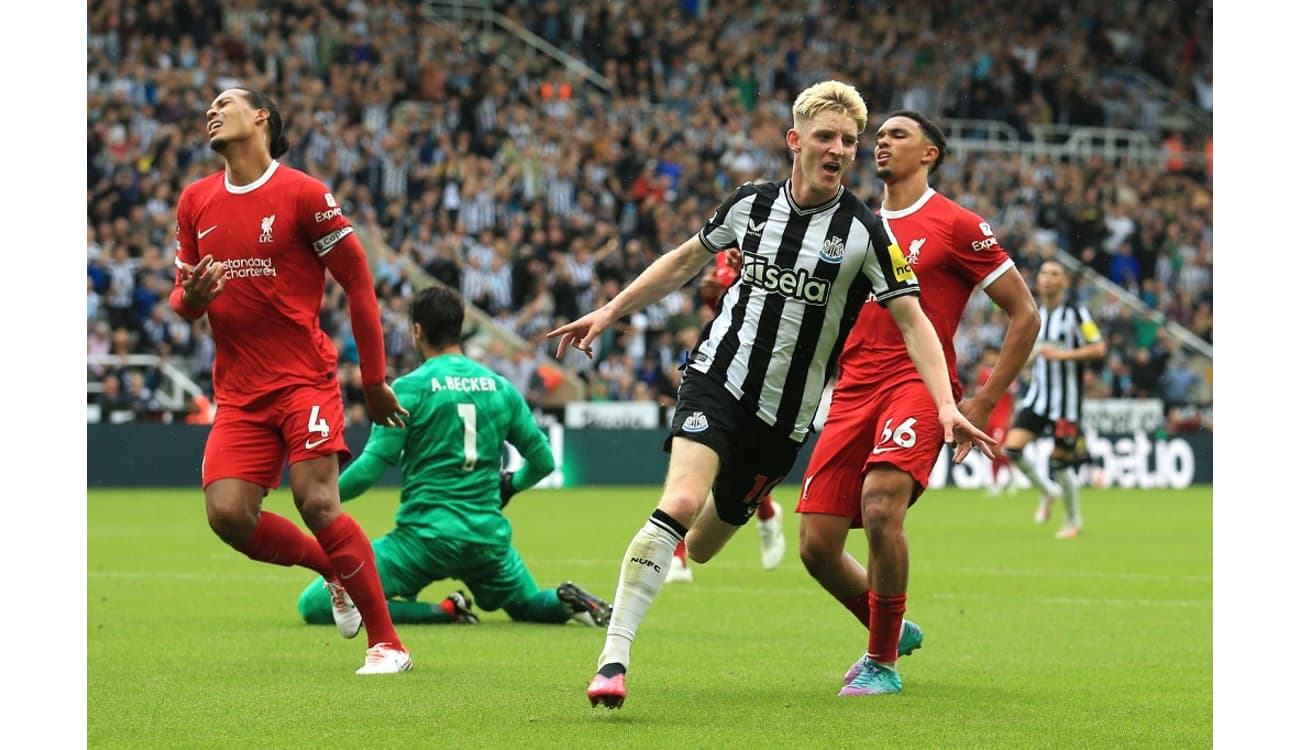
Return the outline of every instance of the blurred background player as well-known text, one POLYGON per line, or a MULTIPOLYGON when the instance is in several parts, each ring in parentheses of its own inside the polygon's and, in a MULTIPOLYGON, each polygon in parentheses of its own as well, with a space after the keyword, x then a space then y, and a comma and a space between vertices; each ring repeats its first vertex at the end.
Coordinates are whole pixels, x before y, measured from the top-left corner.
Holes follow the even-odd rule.
MULTIPOLYGON (((876 305, 865 304, 845 343, 829 412, 802 483, 800 553, 808 573, 870 631, 866 653, 848 669, 840 696, 898 693, 903 687, 896 660, 921 646, 922 630, 904 617, 910 562, 904 527, 904 516, 924 491, 945 439, 933 396, 909 354, 909 345, 876 305), (864 527, 870 550, 866 569, 844 549, 850 528, 864 527)), ((973 424, 984 426, 1000 395, 1008 389, 1030 355, 1038 322, 1033 297, 986 220, 933 190, 928 176, 943 163, 947 141, 937 124, 915 111, 897 111, 888 116, 876 132, 875 164, 885 186, 880 218, 893 243, 907 252, 904 260, 921 285, 920 305, 938 334, 945 355, 948 393, 973 424), (1008 329, 995 367, 982 391, 963 401, 953 339, 965 308, 975 290, 981 290, 1009 315, 1008 329)), ((966 453, 960 448, 953 458, 959 462, 966 453)))
MULTIPOLYGON (((783 559, 786 545, 783 530, 781 505, 773 500, 769 491, 760 501, 755 513, 760 545, 760 561, 765 570, 775 569, 783 559)), ((740 250, 734 247, 717 254, 713 263, 708 266, 701 281, 700 293, 704 304, 716 310, 723 294, 738 278, 740 265, 740 250)), ((688 562, 684 539, 675 550, 665 583, 693 581, 693 575, 688 562)))
POLYGON ((558 356, 570 345, 592 357, 592 343, 612 324, 688 283, 719 253, 736 243, 743 249, 741 281, 725 291, 718 312, 692 350, 682 378, 669 440, 664 445, 671 455, 660 501, 624 552, 609 627, 587 695, 592 706, 621 707, 626 699, 626 674, 637 629, 664 585, 673 552, 685 536, 689 557, 699 563, 712 559, 756 511, 759 500, 786 476, 806 440, 828 377, 828 368, 869 294, 890 314, 879 323, 901 331, 909 355, 924 378, 929 396, 938 407, 942 441, 959 443, 958 462, 975 441, 990 458, 992 441, 958 410, 948 383, 943 347, 921 308, 915 275, 874 214, 842 184, 842 177, 852 166, 868 112, 859 92, 843 82, 830 80, 811 85, 796 96, 785 144, 793 163, 788 181, 743 184, 722 202, 697 234, 658 258, 608 303, 546 335, 559 338, 558 356))
POLYGON ((1034 521, 1041 524, 1048 522, 1054 501, 1061 498, 1065 507, 1065 518, 1055 537, 1061 539, 1076 538, 1082 526, 1078 481, 1074 471, 1090 461, 1080 426, 1084 395, 1083 372, 1087 362, 1105 359, 1109 346, 1086 308, 1072 298, 1069 272, 1059 261, 1049 260, 1041 264, 1036 277, 1041 323, 1031 381, 1005 442, 1004 451, 1011 461, 1041 494, 1034 521), (1048 462, 1051 479, 1060 487, 1059 491, 1024 457, 1024 447, 1044 433, 1053 435, 1053 448, 1048 462))
MULTIPOLYGON (((1014 400, 1017 382, 1013 381, 1011 385, 998 397, 989 415, 989 420, 985 430, 1000 446, 1004 444, 1014 411, 1014 400)), ((1000 494, 1005 487, 1011 495, 1016 492, 1014 472, 1009 459, 1001 449, 992 461, 988 494, 993 495, 1000 494)), ((976 395, 980 394, 987 385, 999 358, 999 348, 992 346, 985 346, 982 351, 977 369, 975 386, 972 390, 976 395)))
MULTIPOLYGON (((512 527, 501 511, 515 493, 533 486, 556 468, 551 447, 520 392, 508 380, 465 356, 460 345, 465 312, 463 297, 453 289, 436 283, 416 293, 409 308, 413 340, 424 363, 392 384, 409 417, 402 431, 375 424, 362 454, 349 465, 338 481, 343 502, 365 493, 391 466, 401 466, 402 482, 395 529, 374 541, 374 556, 393 621, 407 623, 474 623, 473 600, 455 592, 438 604, 416 601, 417 595, 433 581, 461 579, 484 611, 503 609, 513 620, 557 624, 573 619, 597 628, 608 623, 609 605, 570 581, 541 591, 512 543, 512 527), (506 443, 515 446, 525 461, 517 472, 501 472, 506 443)), ((301 616, 310 624, 327 623, 329 604, 326 582, 318 579, 307 586, 297 602, 301 616)))
POLYGON ((212 375, 218 409, 203 453, 202 482, 209 525, 222 540, 251 559, 286 566, 300 565, 318 572, 327 583, 336 622, 344 638, 354 637, 364 622, 370 646, 358 675, 409 671, 412 663, 389 618, 369 541, 361 528, 341 507, 338 491, 339 460, 350 455, 344 440, 343 402, 337 378, 338 352, 318 323, 327 269, 346 292, 362 372, 367 413, 375 423, 400 429, 406 413, 385 381, 386 362, 377 300, 364 249, 329 189, 318 180, 274 160, 288 149, 280 112, 268 96, 236 87, 219 93, 205 113, 210 148, 222 156, 224 169, 186 186, 177 203, 176 281, 169 300, 171 308, 189 321, 208 315, 216 352, 212 375), (304 533, 292 520, 261 509, 267 491, 278 486, 287 459, 294 503, 314 537, 304 533))

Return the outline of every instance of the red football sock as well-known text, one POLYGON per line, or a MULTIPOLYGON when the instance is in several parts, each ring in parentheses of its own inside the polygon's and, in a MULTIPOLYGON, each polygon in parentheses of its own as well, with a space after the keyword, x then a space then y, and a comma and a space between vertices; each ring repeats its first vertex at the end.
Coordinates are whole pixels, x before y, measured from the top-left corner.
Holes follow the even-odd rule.
POLYGON ((862 592, 864 593, 848 598, 838 599, 842 605, 848 609, 861 623, 866 628, 870 629, 870 620, 871 608, 869 598, 869 592, 862 592))
POLYGON ((301 566, 311 569, 327 579, 334 578, 336 574, 329 558, 318 541, 287 518, 267 511, 261 511, 253 534, 240 551, 253 560, 284 566, 301 566))
POLYGON ((687 554, 684 539, 678 543, 673 553, 683 564, 687 564, 687 554))
POLYGON ((906 594, 890 596, 881 596, 869 590, 870 611, 870 632, 867 653, 868 657, 874 661, 886 663, 896 662, 898 658, 898 645, 901 633, 903 617, 906 607, 906 594))
POLYGON ((768 520, 775 515, 770 493, 761 499, 756 514, 759 520, 768 520))
POLYGON ((317 533, 317 538, 339 574, 340 581, 362 615, 370 646, 385 642, 395 648, 404 648, 395 631, 375 563, 373 548, 359 525, 346 513, 342 513, 335 521, 317 533))

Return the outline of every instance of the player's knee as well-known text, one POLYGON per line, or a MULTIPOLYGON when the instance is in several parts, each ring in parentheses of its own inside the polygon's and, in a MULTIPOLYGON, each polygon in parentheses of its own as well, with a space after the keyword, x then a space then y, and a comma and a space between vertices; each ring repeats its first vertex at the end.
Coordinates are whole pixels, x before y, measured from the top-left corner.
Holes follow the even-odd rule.
POLYGON ((806 570, 814 579, 821 580, 822 575, 833 569, 837 561, 841 559, 843 552, 843 547, 832 543, 828 540, 814 534, 801 534, 799 549, 800 558, 806 570))
POLYGON ((688 529, 693 525, 704 505, 705 499, 680 490, 667 492, 663 495, 657 509, 665 513, 688 529))
POLYGON ((895 532, 902 529, 904 516, 914 493, 918 487, 911 475, 904 471, 888 468, 874 470, 868 474, 864 490, 862 515, 863 523, 869 537, 895 532))
POLYGON ((305 623, 315 625, 333 624, 332 606, 327 592, 323 585, 321 579, 317 579, 304 590, 298 599, 298 610, 305 623))
POLYGON ((332 492, 329 488, 320 487, 294 491, 294 502, 307 526, 314 531, 324 528, 330 524, 341 512, 341 504, 338 497, 336 487, 332 492))
POLYGON ((1022 448, 1003 446, 1002 451, 1009 460, 1014 463, 1019 462, 1023 457, 1024 452, 1022 448))
POLYGON ((235 548, 241 548, 251 538, 257 523, 257 516, 241 503, 224 501, 220 499, 211 499, 206 503, 207 519, 210 527, 218 537, 235 548))
POLYGON ((868 502, 864 505, 862 517, 864 527, 870 539, 901 530, 906 509, 907 502, 905 498, 901 503, 895 501, 885 502, 868 502))

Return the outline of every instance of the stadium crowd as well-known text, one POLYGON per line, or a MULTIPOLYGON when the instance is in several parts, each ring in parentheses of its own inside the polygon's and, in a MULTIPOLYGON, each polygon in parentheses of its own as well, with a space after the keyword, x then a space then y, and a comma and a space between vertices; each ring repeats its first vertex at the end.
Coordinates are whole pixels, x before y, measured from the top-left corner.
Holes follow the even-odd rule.
MULTIPOLYGON (((703 225, 719 197, 746 180, 779 175, 789 166, 783 139, 793 92, 816 80, 835 76, 857 85, 873 111, 863 150, 884 113, 907 107, 940 117, 1003 120, 1027 137, 1034 124, 1092 125, 1157 131, 1164 105, 1113 69, 1136 69, 1207 112, 1212 107, 1210 4, 1088 0, 1065 7, 1047 0, 908 5, 906 14, 880 3, 811 3, 807 12, 722 0, 663 3, 495 2, 499 12, 591 66, 610 81, 607 91, 484 25, 429 20, 423 2, 340 0, 279 2, 192 0, 93 0, 88 12, 88 353, 156 353, 183 366, 199 385, 210 390, 213 344, 206 321, 184 322, 166 304, 173 276, 175 202, 182 186, 218 168, 202 126, 212 95, 235 84, 263 91, 279 102, 292 150, 281 159, 328 183, 372 252, 392 374, 415 365, 404 306, 411 291, 430 277, 461 289, 468 300, 533 346, 515 354, 494 346, 475 352, 537 403, 548 382, 540 367, 555 351, 544 332, 601 304, 663 252, 703 225)), ((1111 341, 1111 357, 1088 376, 1091 396, 1161 397, 1171 404, 1195 403, 1204 384, 1164 322, 1173 321, 1212 343, 1212 165, 1209 139, 1190 133, 1160 133, 1169 152, 1159 163, 1127 164, 953 152, 932 180, 936 188, 988 218, 1030 283, 1042 259, 1066 253, 1144 302, 1138 312, 1101 286, 1084 281, 1078 289, 1111 341)), ((588 399, 673 401, 678 364, 712 314, 690 287, 624 321, 592 360, 567 354, 564 363, 588 383, 588 399)), ((158 411, 159 367, 142 370, 119 363, 89 368, 103 409, 147 416, 158 411)), ((356 350, 341 289, 331 282, 321 307, 321 324, 338 344, 345 399, 363 416, 356 350)), ((959 362, 972 369, 984 344, 999 342, 1005 322, 999 311, 972 303, 959 336, 959 362)), ((861 158, 846 184, 874 207, 882 193, 870 159, 861 158)))

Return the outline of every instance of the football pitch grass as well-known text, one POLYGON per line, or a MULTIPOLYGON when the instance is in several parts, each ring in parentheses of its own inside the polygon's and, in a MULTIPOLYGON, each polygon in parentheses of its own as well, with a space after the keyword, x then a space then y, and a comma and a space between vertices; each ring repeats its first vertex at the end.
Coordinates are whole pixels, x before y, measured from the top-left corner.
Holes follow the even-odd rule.
MULTIPOLYGON (((837 697, 843 673, 865 648, 865 630, 806 574, 798 558, 795 486, 782 484, 773 496, 785 507, 786 558, 774 572, 760 568, 756 529, 745 527, 715 561, 694 567, 695 582, 667 584, 637 634, 623 709, 591 708, 584 693, 603 642, 603 631, 581 626, 513 623, 502 611, 483 613, 479 626, 398 626, 416 664, 406 675, 363 677, 352 674, 364 658, 365 635, 344 642, 333 628, 301 623, 295 603, 311 572, 252 562, 224 545, 207 528, 199 489, 88 490, 87 502, 87 746, 96 748, 539 747, 897 748, 1208 747, 1212 745, 1212 507, 1210 490, 1084 490, 1085 529, 1077 540, 1054 540, 1057 516, 1045 527, 1032 523, 1036 494, 1024 491, 1007 498, 953 489, 930 491, 907 517, 912 566, 907 616, 924 627, 924 647, 899 662, 905 690, 895 696, 837 697)), ((541 587, 571 580, 612 601, 621 555, 658 500, 658 487, 524 491, 508 507, 517 547, 541 587)), ((396 490, 379 488, 345 506, 373 538, 391 529, 396 490)), ((265 508, 298 519, 286 490, 268 496, 265 508)), ((442 580, 419 597, 437 601, 462 584, 442 580)), ((865 561, 866 539, 856 531, 849 550, 865 561)))

